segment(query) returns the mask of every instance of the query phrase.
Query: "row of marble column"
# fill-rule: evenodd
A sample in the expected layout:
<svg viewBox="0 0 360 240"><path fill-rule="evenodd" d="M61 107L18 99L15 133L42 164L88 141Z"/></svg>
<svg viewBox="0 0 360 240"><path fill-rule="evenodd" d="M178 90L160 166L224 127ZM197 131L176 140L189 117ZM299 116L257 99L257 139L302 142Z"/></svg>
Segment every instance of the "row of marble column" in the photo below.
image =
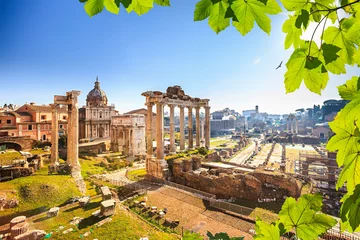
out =
<svg viewBox="0 0 360 240"><path fill-rule="evenodd" d="M164 108L165 104L161 102L157 102L156 105L156 154L158 160L164 160L164 136ZM199 149L200 145L200 107L195 107L187 106L188 110L188 150L194 149L193 128L193 108L195 108L196 126L196 143L195 147ZM146 134L147 138L147 153L148 157L152 157L153 153L152 134L152 111L154 103L147 103L147 130ZM175 136L175 131L174 110L176 106L172 104L168 104L170 111L170 153L176 153ZM180 106L180 151L185 151L185 119L184 110L185 106ZM210 147L210 107L205 105L205 147L208 148Z"/></svg>
<svg viewBox="0 0 360 240"><path fill-rule="evenodd" d="M290 124L291 133L296 133L297 135L298 131L298 121L294 119L290 120L287 120L287 132L289 132L289 126ZM295 132L294 129L294 125L295 127Z"/></svg>

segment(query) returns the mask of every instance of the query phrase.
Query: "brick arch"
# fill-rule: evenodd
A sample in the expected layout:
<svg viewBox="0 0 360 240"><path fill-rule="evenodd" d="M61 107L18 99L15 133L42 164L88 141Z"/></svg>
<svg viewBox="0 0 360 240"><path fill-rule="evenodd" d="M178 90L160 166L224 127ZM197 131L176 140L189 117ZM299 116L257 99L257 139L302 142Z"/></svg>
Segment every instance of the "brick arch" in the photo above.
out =
<svg viewBox="0 0 360 240"><path fill-rule="evenodd" d="M16 150L31 150L34 145L36 142L37 141L28 137L13 137L8 136L6 137L0 137L0 145L6 145L6 144L14 146Z"/></svg>

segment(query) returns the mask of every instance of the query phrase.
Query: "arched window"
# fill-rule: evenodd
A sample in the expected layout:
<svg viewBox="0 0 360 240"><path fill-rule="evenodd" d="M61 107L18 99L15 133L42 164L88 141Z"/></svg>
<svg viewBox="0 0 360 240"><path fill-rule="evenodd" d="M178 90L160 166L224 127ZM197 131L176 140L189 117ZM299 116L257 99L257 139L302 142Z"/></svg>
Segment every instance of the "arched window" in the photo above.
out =
<svg viewBox="0 0 360 240"><path fill-rule="evenodd" d="M102 118L102 112L99 113L99 118Z"/></svg>

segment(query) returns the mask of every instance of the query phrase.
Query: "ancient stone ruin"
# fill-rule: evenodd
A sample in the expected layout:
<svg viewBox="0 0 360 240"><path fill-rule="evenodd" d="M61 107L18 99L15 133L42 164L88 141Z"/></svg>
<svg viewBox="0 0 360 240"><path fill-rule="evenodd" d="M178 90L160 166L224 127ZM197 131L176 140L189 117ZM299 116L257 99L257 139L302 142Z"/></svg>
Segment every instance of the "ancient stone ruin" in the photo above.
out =
<svg viewBox="0 0 360 240"><path fill-rule="evenodd" d="M175 136L174 107L180 107L180 151L185 151L185 132L184 107L188 108L188 112L191 113L195 107L196 113L196 148L200 148L200 108L205 107L205 147L210 148L210 112L209 99L193 98L185 94L180 86L174 86L172 87L168 87L166 93L158 91L148 91L141 94L146 97L146 105L148 108L148 116L152 116L152 109L155 104L156 106L156 158L153 157L152 132L152 117L147 118L147 146L146 169L151 176L159 178L166 178L168 171L168 167L167 163L164 159L164 123L163 125L164 117L164 106L168 105L170 108L170 153L176 153ZM188 114L188 149L190 150L194 148L193 141L193 133L192 128L193 124L192 114Z"/></svg>
<svg viewBox="0 0 360 240"><path fill-rule="evenodd" d="M219 198L223 198L228 199L233 197L242 199L255 200L266 198L272 198L281 199L285 196L300 197L301 182L286 174L273 172L269 173L264 171L258 170L248 173L244 173L240 171L228 169L206 169L200 168L201 164L201 158L197 157L193 157L189 159L175 160L173 164L171 180L177 183L209 193L216 195Z"/></svg>

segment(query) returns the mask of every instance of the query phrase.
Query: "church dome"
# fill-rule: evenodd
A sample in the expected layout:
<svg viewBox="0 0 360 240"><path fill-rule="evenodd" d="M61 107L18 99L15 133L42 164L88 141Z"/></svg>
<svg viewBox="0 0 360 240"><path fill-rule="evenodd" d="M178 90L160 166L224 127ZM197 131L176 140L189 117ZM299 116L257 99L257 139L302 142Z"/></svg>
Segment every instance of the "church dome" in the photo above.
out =
<svg viewBox="0 0 360 240"><path fill-rule="evenodd" d="M107 98L107 97L104 91L100 89L100 81L99 83L98 78L97 76L94 88L88 93L87 98L87 106L95 106L93 107L102 106L107 106L108 101Z"/></svg>

